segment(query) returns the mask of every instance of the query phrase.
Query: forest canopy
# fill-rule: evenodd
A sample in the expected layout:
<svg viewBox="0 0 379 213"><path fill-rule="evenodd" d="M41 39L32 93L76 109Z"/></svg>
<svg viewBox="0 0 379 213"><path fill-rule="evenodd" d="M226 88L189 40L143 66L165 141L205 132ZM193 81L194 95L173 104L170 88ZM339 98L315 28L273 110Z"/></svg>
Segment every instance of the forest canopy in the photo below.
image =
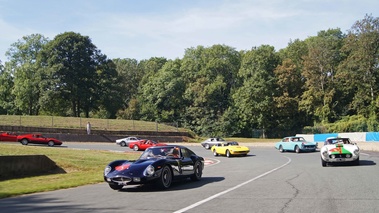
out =
<svg viewBox="0 0 379 213"><path fill-rule="evenodd" d="M276 51L273 46L263 45L245 50L239 50L224 44L215 44L209 47L199 46L186 48L183 58L173 60L159 57L138 61L131 58L121 58L110 59L98 49L89 37L76 32L65 32L57 35L51 40L40 34L26 35L11 45L6 54L8 61L4 63L0 62L0 114L19 115L45 115L140 120L174 123L181 127L188 128L202 136L236 136L253 137L258 131L261 137L278 137L299 133L306 133L354 131L378 131L379 93L379 18L366 15L363 19L356 21L345 34L338 28L319 31L316 36L311 36L303 40L295 39L290 41L287 47Z"/></svg>

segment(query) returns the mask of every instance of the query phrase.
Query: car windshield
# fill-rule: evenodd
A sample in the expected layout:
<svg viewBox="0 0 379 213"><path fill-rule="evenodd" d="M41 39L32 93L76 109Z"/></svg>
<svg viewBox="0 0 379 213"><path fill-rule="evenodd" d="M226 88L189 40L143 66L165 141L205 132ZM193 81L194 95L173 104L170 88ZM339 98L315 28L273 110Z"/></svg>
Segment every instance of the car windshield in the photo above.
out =
<svg viewBox="0 0 379 213"><path fill-rule="evenodd" d="M238 142L228 142L227 145L230 146L235 145L239 145Z"/></svg>
<svg viewBox="0 0 379 213"><path fill-rule="evenodd" d="M153 147L145 150L140 157L140 159L161 158L179 158L180 156L180 154L179 147Z"/></svg>
<svg viewBox="0 0 379 213"><path fill-rule="evenodd" d="M294 137L290 139L292 140L290 141L297 142L305 142L305 139L302 137Z"/></svg>
<svg viewBox="0 0 379 213"><path fill-rule="evenodd" d="M329 139L327 140L327 144L349 144L351 143L349 139L347 138L337 138L333 139Z"/></svg>

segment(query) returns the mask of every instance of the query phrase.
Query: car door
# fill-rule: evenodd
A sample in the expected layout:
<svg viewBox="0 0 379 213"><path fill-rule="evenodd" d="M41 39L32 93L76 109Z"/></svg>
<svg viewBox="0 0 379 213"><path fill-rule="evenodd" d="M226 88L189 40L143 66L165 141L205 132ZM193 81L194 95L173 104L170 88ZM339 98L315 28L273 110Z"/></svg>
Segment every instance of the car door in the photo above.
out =
<svg viewBox="0 0 379 213"><path fill-rule="evenodd" d="M291 150L293 149L290 141L290 138L283 138L282 141L282 143L281 143L283 147L284 150Z"/></svg>
<svg viewBox="0 0 379 213"><path fill-rule="evenodd" d="M182 175L192 175L194 172L194 164L191 158L191 153L190 153L186 150L188 149L182 148L180 150L180 159L179 157L180 165L179 163L182 173Z"/></svg>
<svg viewBox="0 0 379 213"><path fill-rule="evenodd" d="M34 140L33 138L34 142L34 143L43 144L47 143L46 138L41 135L37 134L33 136Z"/></svg>
<svg viewBox="0 0 379 213"><path fill-rule="evenodd" d="M146 141L142 143L140 143L140 147L139 145L140 150L144 150L151 146L152 142L149 140Z"/></svg>

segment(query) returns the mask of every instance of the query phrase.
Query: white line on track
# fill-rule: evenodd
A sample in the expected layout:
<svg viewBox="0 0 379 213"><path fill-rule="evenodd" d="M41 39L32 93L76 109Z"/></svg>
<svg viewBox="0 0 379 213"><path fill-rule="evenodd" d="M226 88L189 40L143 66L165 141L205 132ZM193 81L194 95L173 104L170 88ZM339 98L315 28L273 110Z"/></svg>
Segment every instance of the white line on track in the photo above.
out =
<svg viewBox="0 0 379 213"><path fill-rule="evenodd" d="M189 206L176 211L173 213L181 213L189 210L201 205L202 204L207 202L227 193L232 191L245 185L249 183L265 176L290 164L291 160L289 157L283 156L284 157L288 159L288 161L284 164L280 166L262 174L251 179L238 185L221 192L207 198L191 205Z"/></svg>

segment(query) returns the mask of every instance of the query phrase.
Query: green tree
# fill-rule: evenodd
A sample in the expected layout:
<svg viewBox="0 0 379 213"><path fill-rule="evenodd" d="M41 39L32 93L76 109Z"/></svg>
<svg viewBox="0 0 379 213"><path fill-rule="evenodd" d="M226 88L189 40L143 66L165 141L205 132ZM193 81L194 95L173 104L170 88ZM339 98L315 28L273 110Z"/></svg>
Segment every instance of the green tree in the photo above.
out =
<svg viewBox="0 0 379 213"><path fill-rule="evenodd" d="M220 134L220 128L219 121L225 111L229 108L231 101L231 95L232 91L237 85L237 74L240 64L240 53L233 48L223 45L214 45L208 48L200 47L187 49L183 58L181 68L186 86L186 90L184 96L186 106L186 111L184 119L187 126L196 132L202 135L211 135Z"/></svg>
<svg viewBox="0 0 379 213"><path fill-rule="evenodd" d="M300 105L300 109L304 110L307 114L311 116L318 122L327 122L334 121L337 116L334 108L336 104L335 98L336 91L334 79L338 65L341 60L340 50L342 46L344 37L340 29L330 29L327 31L320 31L317 36L308 38L306 42L308 46L308 54L304 58L304 66L302 71L302 75L305 79L305 90L301 98Z"/></svg>
<svg viewBox="0 0 379 213"><path fill-rule="evenodd" d="M13 104L14 102L14 96L11 92L14 84L14 79L11 73L7 70L5 68L1 63L1 60L0 63L0 114L13 114L15 113Z"/></svg>
<svg viewBox="0 0 379 213"><path fill-rule="evenodd" d="M141 72L142 76L142 78L139 85L140 86L144 85L149 79L150 77L154 75L166 64L167 60L166 58L162 57L152 57L151 59L145 60L140 61L138 65L138 72Z"/></svg>
<svg viewBox="0 0 379 213"><path fill-rule="evenodd" d="M277 80L278 90L277 96L274 97L274 101L276 109L276 113L278 124L276 130L277 132L281 131L283 134L287 133L287 135L294 134L300 130L306 121L304 113L300 112L299 105L300 97L303 91L303 83L300 71L291 59L285 59L274 71Z"/></svg>
<svg viewBox="0 0 379 213"><path fill-rule="evenodd" d="M39 114L40 107L39 102L41 91L40 85L41 80L41 76L39 72L40 64L37 63L37 59L38 55L43 47L45 46L48 41L48 39L43 36L39 34L31 34L33 35L26 36L11 45L11 47L6 53L10 61L6 65L11 72L14 77L14 85L12 91L12 93L15 97L14 101L15 105L22 114L35 115Z"/></svg>
<svg viewBox="0 0 379 213"><path fill-rule="evenodd" d="M261 129L268 133L275 125L274 98L276 91L276 81L274 73L274 70L279 63L279 56L275 51L274 47L267 45L261 45L263 46L251 48L253 49L244 54L240 69L237 75L243 80L243 84L233 95L234 102L243 125L240 127L245 129L245 131L249 132L253 129Z"/></svg>
<svg viewBox="0 0 379 213"><path fill-rule="evenodd" d="M376 101L378 94L379 84L378 86L379 68L379 18L375 18L370 15L366 15L364 19L356 22L349 31L342 50L347 57L340 65L338 77L339 82L346 87L345 92L352 97L352 102L348 105L350 110L352 110L352 114L359 114L367 117L376 111Z"/></svg>
<svg viewBox="0 0 379 213"><path fill-rule="evenodd" d="M181 75L180 70L180 60L178 59L173 61L169 61L154 75L150 77L147 83L143 85L140 98L139 98L141 105L141 114L143 119L148 120L153 120L163 122L170 122L179 120L181 118L181 114L184 112L183 95L185 88L184 82Z"/></svg>
<svg viewBox="0 0 379 213"><path fill-rule="evenodd" d="M98 80L95 83L94 87L97 91L91 100L91 102L87 102L86 111L94 111L95 117L104 118L116 118L117 111L123 106L121 101L124 94L122 88L123 83L117 72L116 67L112 60L107 59L105 55L100 55L97 57L99 64L96 69L96 75Z"/></svg>
<svg viewBox="0 0 379 213"><path fill-rule="evenodd" d="M287 47L280 50L279 51L278 53L282 61L289 59L291 62L295 67L297 71L295 72L301 72L303 68L303 64L304 60L303 57L308 54L308 48L306 42L298 39L293 40L295 41L290 41Z"/></svg>
<svg viewBox="0 0 379 213"><path fill-rule="evenodd" d="M44 81L45 91L43 100L46 111L57 113L65 113L72 116L79 117L83 111L85 117L89 117L90 110L99 108L97 99L100 98L101 91L105 88L100 87L99 81L100 75L96 72L105 67L107 62L104 55L99 51L88 36L83 36L77 33L71 32L66 32L56 36L54 39L47 44L41 55L41 60L44 65L44 70L46 74ZM47 100L54 100L48 103Z"/></svg>
<svg viewBox="0 0 379 213"><path fill-rule="evenodd" d="M120 101L122 104L124 109L128 108L131 99L136 97L138 92L139 86L139 84L144 75L144 71L139 68L139 64L137 60L135 59L113 59L114 64L116 65L116 69L121 83L122 96Z"/></svg>

